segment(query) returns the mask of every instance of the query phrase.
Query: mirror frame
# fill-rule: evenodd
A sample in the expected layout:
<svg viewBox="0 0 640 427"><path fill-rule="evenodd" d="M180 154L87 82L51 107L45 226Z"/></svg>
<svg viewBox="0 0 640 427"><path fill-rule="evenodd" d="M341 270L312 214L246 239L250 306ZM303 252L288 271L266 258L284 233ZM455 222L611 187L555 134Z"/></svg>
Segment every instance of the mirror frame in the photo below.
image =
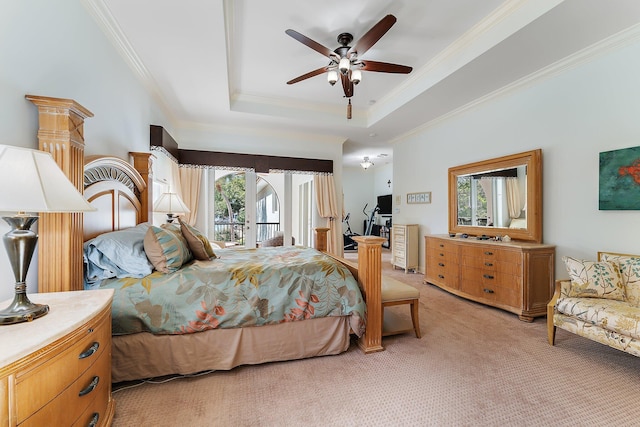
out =
<svg viewBox="0 0 640 427"><path fill-rule="evenodd" d="M491 237L509 235L512 239L530 241L542 243L542 149L537 149L530 151L449 168L449 233L465 233L471 236L477 236L486 235ZM527 229L513 229L502 227L491 227L459 225L457 219L458 212L457 197L457 180L459 175L476 174L493 170L517 167L525 164L527 168L527 183L526 187L527 195Z"/></svg>

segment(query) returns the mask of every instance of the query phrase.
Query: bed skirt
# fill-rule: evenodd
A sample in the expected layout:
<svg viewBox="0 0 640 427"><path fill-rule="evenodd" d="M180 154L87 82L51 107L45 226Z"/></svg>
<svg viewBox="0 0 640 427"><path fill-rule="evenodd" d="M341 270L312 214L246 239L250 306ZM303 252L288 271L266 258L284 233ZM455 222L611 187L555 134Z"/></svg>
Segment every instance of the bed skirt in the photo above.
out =
<svg viewBox="0 0 640 427"><path fill-rule="evenodd" d="M180 335L155 335L148 333L114 336L112 342L112 383L175 374L189 374L210 370L228 370L240 365L299 359L317 356L338 354L347 350L350 343L350 329L348 316L340 316L311 319L264 326L233 329L216 329L197 333Z"/></svg>

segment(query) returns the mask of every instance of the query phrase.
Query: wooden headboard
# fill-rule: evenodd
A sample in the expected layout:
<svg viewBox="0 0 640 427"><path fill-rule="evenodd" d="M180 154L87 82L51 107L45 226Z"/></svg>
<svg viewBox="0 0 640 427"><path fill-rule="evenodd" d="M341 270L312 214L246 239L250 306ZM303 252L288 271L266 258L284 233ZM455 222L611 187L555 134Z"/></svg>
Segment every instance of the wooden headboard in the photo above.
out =
<svg viewBox="0 0 640 427"><path fill-rule="evenodd" d="M108 156L93 156L85 159L84 174L84 197L98 210L84 214L84 230L83 237L85 241L105 232L113 231L134 226L148 220L149 201L148 194L149 184L137 170L127 162L119 158Z"/></svg>

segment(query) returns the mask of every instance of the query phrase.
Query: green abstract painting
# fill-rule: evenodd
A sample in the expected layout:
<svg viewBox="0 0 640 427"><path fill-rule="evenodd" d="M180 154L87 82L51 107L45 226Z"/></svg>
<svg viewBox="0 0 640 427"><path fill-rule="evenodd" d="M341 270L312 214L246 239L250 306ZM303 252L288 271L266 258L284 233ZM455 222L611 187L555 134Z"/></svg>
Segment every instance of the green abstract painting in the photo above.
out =
<svg viewBox="0 0 640 427"><path fill-rule="evenodd" d="M640 210L640 147L629 148L610 151L600 153L599 164L599 210Z"/></svg>

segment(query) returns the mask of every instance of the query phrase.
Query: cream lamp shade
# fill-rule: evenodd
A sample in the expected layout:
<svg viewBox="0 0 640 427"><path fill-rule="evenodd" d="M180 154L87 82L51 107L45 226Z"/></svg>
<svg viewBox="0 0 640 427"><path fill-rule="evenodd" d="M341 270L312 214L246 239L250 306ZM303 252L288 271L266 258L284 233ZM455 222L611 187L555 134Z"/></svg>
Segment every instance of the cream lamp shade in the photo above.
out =
<svg viewBox="0 0 640 427"><path fill-rule="evenodd" d="M37 214L28 214L41 212L54 213L67 213L91 211L95 210L64 174L49 153L41 151L5 145L0 146L0 212L12 213L2 218L12 227L2 238L15 276L14 299L7 308L0 310L0 326L30 321L46 315L50 308L46 305L32 303L27 297L25 280L38 238L37 234L31 230L31 226L38 220Z"/></svg>
<svg viewBox="0 0 640 427"><path fill-rule="evenodd" d="M4 145L0 145L0 208L0 212L83 212L96 210L84 198L62 171L48 152Z"/></svg>
<svg viewBox="0 0 640 427"><path fill-rule="evenodd" d="M190 213L190 211L181 199L176 193L166 192L168 193L163 193L154 205L153 210L158 213L175 214L181 214Z"/></svg>
<svg viewBox="0 0 640 427"><path fill-rule="evenodd" d="M165 213L167 216L167 223L172 223L175 217L182 214L190 213L190 211L179 196L175 193L167 192L162 194L158 200L154 203L153 211L157 213Z"/></svg>

